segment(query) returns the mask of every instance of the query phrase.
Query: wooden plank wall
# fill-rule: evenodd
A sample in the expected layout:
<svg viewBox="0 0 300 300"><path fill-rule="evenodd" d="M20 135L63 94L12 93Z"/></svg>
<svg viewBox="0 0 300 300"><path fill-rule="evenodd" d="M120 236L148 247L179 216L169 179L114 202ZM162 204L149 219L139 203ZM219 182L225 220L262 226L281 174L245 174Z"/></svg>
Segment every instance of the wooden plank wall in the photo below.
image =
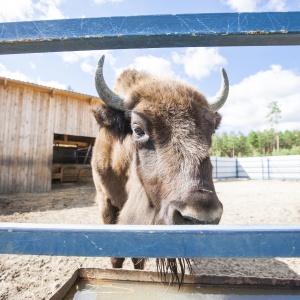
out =
<svg viewBox="0 0 300 300"><path fill-rule="evenodd" d="M97 135L98 127L90 109L90 97L68 92L61 92L57 90L53 94L50 89L15 81L10 81L6 84L0 81L0 194L4 194L22 192L42 192L51 190L51 178L53 147L53 133L92 137Z"/></svg>

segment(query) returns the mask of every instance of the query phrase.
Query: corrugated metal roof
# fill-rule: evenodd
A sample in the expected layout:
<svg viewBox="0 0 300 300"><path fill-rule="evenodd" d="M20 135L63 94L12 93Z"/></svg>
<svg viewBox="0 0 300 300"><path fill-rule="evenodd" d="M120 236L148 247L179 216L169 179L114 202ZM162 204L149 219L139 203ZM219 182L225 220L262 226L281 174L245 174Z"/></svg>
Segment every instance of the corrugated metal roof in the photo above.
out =
<svg viewBox="0 0 300 300"><path fill-rule="evenodd" d="M37 84L35 83L27 82L19 80L13 79L6 77L1 77L0 75L0 82L3 82L5 86L6 85L10 83L26 85L47 91L52 92L56 92L64 94L68 94L82 98L86 98L86 100L94 99L102 100L98 97L94 96L80 93L51 87L46 86Z"/></svg>

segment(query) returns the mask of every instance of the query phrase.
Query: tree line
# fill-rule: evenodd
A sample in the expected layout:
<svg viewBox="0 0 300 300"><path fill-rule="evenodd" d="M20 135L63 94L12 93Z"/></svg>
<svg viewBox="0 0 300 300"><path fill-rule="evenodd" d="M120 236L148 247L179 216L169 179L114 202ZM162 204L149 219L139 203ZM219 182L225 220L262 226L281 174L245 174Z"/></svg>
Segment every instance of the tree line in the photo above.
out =
<svg viewBox="0 0 300 300"><path fill-rule="evenodd" d="M235 132L218 134L214 135L212 141L211 154L212 156L231 157L242 157L261 156L284 155L300 155L300 130L295 130L291 131L287 130L283 132L277 132L273 129L260 131L253 131L246 135L242 133L233 133ZM278 147L277 142L279 145L279 150Z"/></svg>

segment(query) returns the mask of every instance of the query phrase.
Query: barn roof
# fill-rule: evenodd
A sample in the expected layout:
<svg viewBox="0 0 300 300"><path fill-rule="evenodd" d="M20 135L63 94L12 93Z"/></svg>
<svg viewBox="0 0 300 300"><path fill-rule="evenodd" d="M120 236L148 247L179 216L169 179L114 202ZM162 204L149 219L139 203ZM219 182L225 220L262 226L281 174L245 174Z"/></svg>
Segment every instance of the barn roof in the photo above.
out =
<svg viewBox="0 0 300 300"><path fill-rule="evenodd" d="M72 91L65 90L52 87L42 86L44 85L39 85L34 83L26 82L9 78L3 77L0 76L0 84L4 85L4 88L11 84L16 85L20 85L30 87L34 89L41 90L45 92L49 92L52 98L53 97L55 93L56 94L71 96L75 98L92 102L96 102L101 101L101 99L97 97L80 93Z"/></svg>

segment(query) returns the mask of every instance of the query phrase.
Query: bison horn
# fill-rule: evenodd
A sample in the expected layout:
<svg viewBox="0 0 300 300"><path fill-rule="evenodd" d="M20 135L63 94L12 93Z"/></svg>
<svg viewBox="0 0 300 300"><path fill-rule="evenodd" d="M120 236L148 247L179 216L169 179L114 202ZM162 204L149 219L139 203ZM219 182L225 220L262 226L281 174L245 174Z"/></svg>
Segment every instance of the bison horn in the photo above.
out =
<svg viewBox="0 0 300 300"><path fill-rule="evenodd" d="M209 103L212 110L216 112L223 106L227 99L229 92L229 82L227 74L224 68L221 68L222 80L222 84L220 89L214 100L215 101L213 101Z"/></svg>
<svg viewBox="0 0 300 300"><path fill-rule="evenodd" d="M117 110L124 111L125 111L124 102L125 101L111 90L110 89L105 82L103 75L103 67L105 56L103 55L99 60L97 68L95 74L95 83L96 89L100 98L103 100L106 105Z"/></svg>

